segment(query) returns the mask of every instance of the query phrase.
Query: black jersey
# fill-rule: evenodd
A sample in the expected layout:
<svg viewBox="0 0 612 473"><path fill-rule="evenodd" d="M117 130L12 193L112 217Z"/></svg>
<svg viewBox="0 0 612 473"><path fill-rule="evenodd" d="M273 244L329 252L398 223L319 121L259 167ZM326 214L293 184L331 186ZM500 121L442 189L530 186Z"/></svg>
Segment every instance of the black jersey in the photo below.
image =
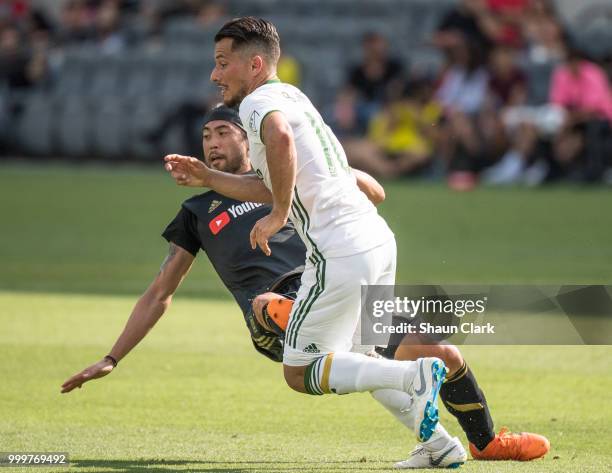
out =
<svg viewBox="0 0 612 473"><path fill-rule="evenodd" d="M228 198L212 191L187 199L178 214L162 234L166 240L179 246L195 256L200 249L204 250L224 284L232 294L245 314L250 309L250 300L266 288L280 276L294 270L305 263L306 248L290 222L268 241L272 252L271 256L267 256L258 248L254 251L250 245L249 235L256 222L271 211L271 206L249 202L243 202Z"/></svg>

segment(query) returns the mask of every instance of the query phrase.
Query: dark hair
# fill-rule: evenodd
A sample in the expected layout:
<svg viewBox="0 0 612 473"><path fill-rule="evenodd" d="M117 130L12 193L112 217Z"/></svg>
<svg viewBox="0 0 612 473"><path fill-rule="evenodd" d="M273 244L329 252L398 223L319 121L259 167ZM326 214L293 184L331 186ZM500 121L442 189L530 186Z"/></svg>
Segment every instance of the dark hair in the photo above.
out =
<svg viewBox="0 0 612 473"><path fill-rule="evenodd" d="M252 46L265 55L274 63L278 62L280 55L280 41L278 33L275 26L269 21L259 18L248 16L234 19L228 22L219 30L214 39L215 44L225 38L233 39L232 48L234 50L244 47Z"/></svg>
<svg viewBox="0 0 612 473"><path fill-rule="evenodd" d="M205 127L209 122L219 120L226 121L232 123L238 127L244 132L247 133L244 129L243 125L238 112L236 109L220 104L212 109L205 115L204 120L203 127Z"/></svg>

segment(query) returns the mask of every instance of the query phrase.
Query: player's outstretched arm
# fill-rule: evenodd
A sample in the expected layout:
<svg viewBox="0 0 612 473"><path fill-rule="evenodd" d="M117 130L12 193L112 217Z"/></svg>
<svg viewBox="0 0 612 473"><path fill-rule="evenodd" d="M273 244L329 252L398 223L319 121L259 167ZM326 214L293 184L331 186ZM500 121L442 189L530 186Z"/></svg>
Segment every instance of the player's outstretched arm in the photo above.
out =
<svg viewBox="0 0 612 473"><path fill-rule="evenodd" d="M109 354L117 361L125 357L146 335L168 308L174 293L190 269L194 259L194 255L171 242L169 253L162 265L159 274L137 302L128 320L124 329ZM107 376L115 367L111 360L105 358L79 372L64 382L61 388L61 393L67 393L91 380Z"/></svg>
<svg viewBox="0 0 612 473"><path fill-rule="evenodd" d="M266 255L270 255L271 251L268 244L269 238L280 230L287 222L292 203L297 171L297 154L292 129L283 112L275 111L268 114L262 122L262 135L266 150L266 159L272 187L272 211L265 217L259 220L254 226L250 236L252 248L260 247Z"/></svg>
<svg viewBox="0 0 612 473"><path fill-rule="evenodd" d="M237 200L255 202L268 204L272 202L272 194L256 175L248 174L237 175L216 170L210 168L203 162L193 157L171 154L164 158L165 168L175 180L177 184L182 186L211 188L218 193Z"/></svg>
<svg viewBox="0 0 612 473"><path fill-rule="evenodd" d="M360 170L352 169L353 172L356 178L357 184L359 188L368 198L374 205L378 205L384 201L386 197L385 191L382 185L374 178L368 174Z"/></svg>

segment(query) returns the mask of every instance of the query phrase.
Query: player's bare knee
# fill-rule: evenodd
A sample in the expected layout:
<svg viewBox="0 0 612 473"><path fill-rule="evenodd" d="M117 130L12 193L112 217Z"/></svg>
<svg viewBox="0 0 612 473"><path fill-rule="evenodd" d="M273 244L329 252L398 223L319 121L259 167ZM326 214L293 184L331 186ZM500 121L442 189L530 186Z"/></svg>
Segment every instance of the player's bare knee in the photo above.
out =
<svg viewBox="0 0 612 473"><path fill-rule="evenodd" d="M460 369L463 364L463 358L458 348L454 345L435 345L431 346L436 348L432 356L436 356L443 360L448 370L448 376L453 374Z"/></svg>
<svg viewBox="0 0 612 473"><path fill-rule="evenodd" d="M298 392L302 393L306 393L304 381L305 367L293 366L284 365L284 377L287 384L290 388Z"/></svg>
<svg viewBox="0 0 612 473"><path fill-rule="evenodd" d="M407 336L396 350L395 355L395 360L415 360L422 357L436 357L443 360L449 371L448 376L453 374L463 366L463 358L460 351L456 346L447 344L419 344L424 342L418 338L409 339Z"/></svg>

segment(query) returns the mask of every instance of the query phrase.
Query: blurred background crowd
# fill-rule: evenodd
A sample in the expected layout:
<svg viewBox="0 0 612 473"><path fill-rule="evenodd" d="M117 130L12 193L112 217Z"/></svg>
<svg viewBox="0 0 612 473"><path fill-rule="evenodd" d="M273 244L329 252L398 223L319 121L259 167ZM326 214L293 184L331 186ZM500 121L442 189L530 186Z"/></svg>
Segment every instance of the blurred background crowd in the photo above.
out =
<svg viewBox="0 0 612 473"><path fill-rule="evenodd" d="M213 35L222 23L233 16L256 15L271 19L280 31L283 54L278 72L282 80L299 86L310 97L343 142L351 165L383 178L416 177L447 180L454 189L470 189L479 183L492 185L519 184L533 186L559 181L612 183L612 0L589 1L547 0L0 0L0 157L30 156L40 158L135 160L157 162L167 152L201 155L201 123L204 112L219 100L209 77L212 66Z"/></svg>

